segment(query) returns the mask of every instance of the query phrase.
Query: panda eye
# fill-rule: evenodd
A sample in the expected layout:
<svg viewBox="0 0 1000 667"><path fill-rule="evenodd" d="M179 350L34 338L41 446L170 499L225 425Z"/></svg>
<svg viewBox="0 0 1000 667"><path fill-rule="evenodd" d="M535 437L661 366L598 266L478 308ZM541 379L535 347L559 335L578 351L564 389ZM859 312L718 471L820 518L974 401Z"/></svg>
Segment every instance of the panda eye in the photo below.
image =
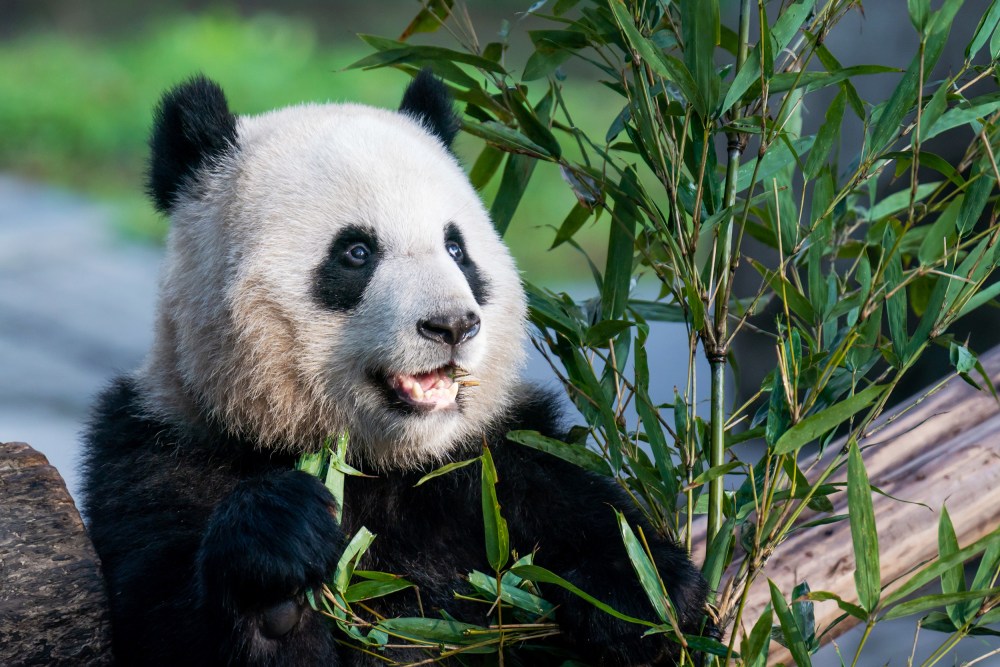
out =
<svg viewBox="0 0 1000 667"><path fill-rule="evenodd" d="M346 249L344 256L345 263L350 266L356 267L360 267L367 263L371 256L371 252L369 248L365 243L356 242L349 245Z"/></svg>
<svg viewBox="0 0 1000 667"><path fill-rule="evenodd" d="M456 241L446 241L445 248L454 261L461 262L464 258L464 253L462 248Z"/></svg>

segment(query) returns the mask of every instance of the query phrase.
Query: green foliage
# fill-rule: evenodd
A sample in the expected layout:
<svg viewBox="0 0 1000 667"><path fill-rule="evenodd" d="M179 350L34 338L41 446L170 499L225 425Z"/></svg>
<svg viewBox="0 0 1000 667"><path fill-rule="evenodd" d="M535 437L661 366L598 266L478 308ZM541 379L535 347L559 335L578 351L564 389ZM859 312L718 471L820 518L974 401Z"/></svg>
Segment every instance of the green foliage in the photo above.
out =
<svg viewBox="0 0 1000 667"><path fill-rule="evenodd" d="M987 632L996 618L1000 529L972 545L960 546L947 513L941 513L939 557L883 592L872 491L863 457L876 418L931 343L949 348L956 377L997 394L974 352L947 332L956 321L976 308L994 304L1000 289L989 281L1000 264L997 200L1000 99L995 92L971 97L976 83L998 81L1000 8L992 1L966 48L967 62L940 81L927 78L948 40L960 1L910 1L898 11L916 30L920 47L885 99L862 101L854 84L856 78L891 71L877 64L843 67L824 38L857 3L850 0L802 0L788 3L742 2L738 30L722 25L716 0L643 3L621 0L564 1L535 6L530 50L519 73L509 52L509 24L484 47L466 17L447 3L428 3L411 25L426 31L443 22L458 41L456 48L365 36L375 52L354 63L358 69L393 67L411 75L428 66L446 81L464 111L463 130L485 142L472 169L473 181L487 194L499 233L517 229L516 210L536 173L558 168L567 199L552 246L580 247L580 234L594 229L605 238L603 257L584 256L594 282L590 298L581 300L528 283L530 313L539 349L549 356L583 421L570 444L519 431L511 439L617 480L652 528L694 548L697 515L707 514L706 578L724 588L710 613L725 624L726 644L679 634L670 601L638 533L620 518L622 538L640 584L658 613L659 625L626 617L592 594L523 559L508 569L506 525L491 488L495 478L487 451L481 459L486 550L495 575L469 574L477 594L498 604L488 650L504 650L504 609L547 613L542 599L502 593L509 582L558 585L610 614L663 634L690 648L738 665L765 665L772 635L804 666L832 627L817 628L813 602L835 602L846 618L865 622L865 640L879 619L925 613L924 627L950 633L931 665L963 636ZM771 604L758 619L743 619L747 594L776 548L789 534L848 518L856 562L854 595L840 595L799 584L789 600L771 583ZM773 367L756 394L726 403L725 379L735 337L744 335L749 318L774 343ZM592 84L577 80L589 68L618 107L598 130L574 122L589 102L573 93ZM685 355L690 369L672 398L652 395L648 359L657 354ZM436 620L401 636L431 646L445 630L454 650L487 650L462 639L471 628ZM684 322L688 348L664 351L649 347L650 321ZM802 120L813 93L829 86L838 90L813 134ZM943 134L965 150L956 165L926 150L922 143ZM761 277L750 296L734 294L732 277L739 265L750 265ZM700 403L694 362L704 354L712 369L708 410ZM855 117L863 122L864 138L859 146L840 146L843 126ZM975 580L966 582L962 565L983 554ZM750 439L764 440L758 456L733 446ZM848 516L833 515L836 496L847 499ZM907 598L936 580L942 592ZM759 19L759 33L750 35L751 13Z"/></svg>

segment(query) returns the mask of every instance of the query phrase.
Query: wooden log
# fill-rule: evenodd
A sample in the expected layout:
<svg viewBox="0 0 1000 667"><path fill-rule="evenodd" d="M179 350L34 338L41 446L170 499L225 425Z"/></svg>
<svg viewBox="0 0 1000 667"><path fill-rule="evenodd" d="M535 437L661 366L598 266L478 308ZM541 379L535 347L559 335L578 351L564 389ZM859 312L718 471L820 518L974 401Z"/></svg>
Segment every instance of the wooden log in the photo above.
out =
<svg viewBox="0 0 1000 667"><path fill-rule="evenodd" d="M961 547L981 538L1000 524L1000 408L990 393L978 391L958 379L890 423L886 417L880 422L887 425L862 444L870 447L863 455L871 483L895 498L922 503L926 506L902 502L877 494L873 497L880 552L881 580L890 592L903 583L907 572L938 554L937 530L941 507L946 504ZM787 598L797 583L807 581L813 590L828 590L851 602L857 602L854 578L855 565L849 523L845 521L794 533L778 548L752 586L743 624L746 632L770 600L767 579L772 579ZM817 632L823 631L841 612L834 602L817 602L814 606ZM994 383L1000 384L1000 346L979 357ZM772 642L769 664L793 664L787 650ZM856 621L851 617L822 639L827 643L848 630ZM835 514L847 514L846 493L832 497ZM844 443L836 443L829 448L834 452ZM843 473L832 481L844 481Z"/></svg>
<svg viewBox="0 0 1000 667"><path fill-rule="evenodd" d="M34 665L59 666L112 665L107 599L98 559L75 506L60 475L44 456L23 443L0 443L0 664L8 667Z"/></svg>

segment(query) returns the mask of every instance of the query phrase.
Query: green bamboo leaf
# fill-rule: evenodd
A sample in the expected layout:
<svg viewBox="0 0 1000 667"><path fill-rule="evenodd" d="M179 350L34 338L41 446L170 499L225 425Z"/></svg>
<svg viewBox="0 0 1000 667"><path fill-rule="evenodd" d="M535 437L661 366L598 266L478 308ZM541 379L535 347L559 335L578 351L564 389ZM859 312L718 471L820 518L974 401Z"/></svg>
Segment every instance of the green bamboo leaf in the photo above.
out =
<svg viewBox="0 0 1000 667"><path fill-rule="evenodd" d="M705 100L705 110L707 114L713 114L719 100L720 88L720 80L716 70L714 54L716 45L720 42L720 21L718 0L680 0L681 31L684 43L684 59L688 70L692 73L695 83Z"/></svg>
<svg viewBox="0 0 1000 667"><path fill-rule="evenodd" d="M788 167L790 162L796 162L796 155L801 155L810 150L815 140L815 136L807 136L791 141L790 145L783 142L777 142L769 145L765 154L760 160L756 183L765 183L770 184L772 178ZM756 160L749 160L740 166L737 173L737 194L747 189L753 176Z"/></svg>
<svg viewBox="0 0 1000 667"><path fill-rule="evenodd" d="M481 191L490 181L503 162L504 152L492 145L488 144L483 147L472 168L469 174L470 181L477 191Z"/></svg>
<svg viewBox="0 0 1000 667"><path fill-rule="evenodd" d="M676 84L687 100L704 119L709 117L708 110L703 96L691 73L682 61L663 53L649 40L643 37L635 25L629 10L621 0L616 0L610 3L614 18L629 44L638 54L641 60L659 76Z"/></svg>
<svg viewBox="0 0 1000 667"><path fill-rule="evenodd" d="M482 456L481 485L482 510L484 525L487 556L490 564L496 571L500 571L506 563L510 555L508 530L507 523L501 513L501 509L497 498L495 486L498 480L496 470L488 447L484 447Z"/></svg>
<svg viewBox="0 0 1000 667"><path fill-rule="evenodd" d="M451 14L454 0L429 0L424 7L413 19L400 36L400 41L404 41L414 34L436 32L443 24Z"/></svg>
<svg viewBox="0 0 1000 667"><path fill-rule="evenodd" d="M930 10L930 4L929 0L908 0L908 8L911 21L918 33L923 33L926 26Z"/></svg>
<svg viewBox="0 0 1000 667"><path fill-rule="evenodd" d="M415 585L403 578L396 578L388 581L365 581L350 585L344 593L344 598L347 602L352 603L385 596L414 586Z"/></svg>
<svg viewBox="0 0 1000 667"><path fill-rule="evenodd" d="M883 253L885 285L887 292L891 294L886 300L886 311L893 351L901 368L907 361L906 352L908 343L907 320L907 299L905 287L901 287L903 283L903 274L901 253L896 247L896 235L893 227L890 223L886 227L883 237L882 249Z"/></svg>
<svg viewBox="0 0 1000 667"><path fill-rule="evenodd" d="M555 239L549 249L553 249L572 238L576 233L591 216L592 211L578 202L577 202L571 210L556 233Z"/></svg>
<svg viewBox="0 0 1000 667"><path fill-rule="evenodd" d="M621 534L630 560L642 587L661 622L675 624L676 615L657 570L629 525L623 514L615 510Z"/></svg>
<svg viewBox="0 0 1000 667"><path fill-rule="evenodd" d="M402 637L417 643L435 646L442 644L466 645L500 638L500 631L449 619L439 619L416 617L382 619L376 626L391 635ZM492 648L488 652L495 652Z"/></svg>
<svg viewBox="0 0 1000 667"><path fill-rule="evenodd" d="M810 15L816 0L801 0L788 6L762 41L770 46L766 53L768 69L773 69L773 54L782 52ZM759 43L751 50L744 64L737 73L726 95L721 108L723 112L728 111L743 98L749 88L759 82L761 73L761 53Z"/></svg>
<svg viewBox="0 0 1000 667"><path fill-rule="evenodd" d="M435 46L414 45L398 42L399 46L395 48L386 48L363 58L349 65L345 69L373 68L410 63L418 65L436 61L444 61L469 65L496 74L506 74L504 68L499 64L488 59L473 54ZM371 44L376 43L385 47L388 40L368 35L359 35L360 38Z"/></svg>
<svg viewBox="0 0 1000 667"><path fill-rule="evenodd" d="M635 242L635 231L639 221L640 215L633 198L627 195L637 192L639 185L635 171L629 167L622 175L620 186L625 195L616 198L609 226L608 252L601 294L602 300L602 318L607 319L619 319L623 316L628 300L632 274L632 264Z"/></svg>
<svg viewBox="0 0 1000 667"><path fill-rule="evenodd" d="M819 131L807 159L804 172L807 178L812 179L818 174L820 169L825 163L834 143L840 139L840 131L846 104L846 94L842 89L830 104L826 113L824 122Z"/></svg>
<svg viewBox="0 0 1000 667"><path fill-rule="evenodd" d="M783 637L797 667L811 667L811 659L806 645L799 629L782 595L774 582L768 579L773 609L778 618Z"/></svg>
<svg viewBox="0 0 1000 667"><path fill-rule="evenodd" d="M947 109L947 94L950 86L946 85L940 85L922 111L921 120L921 124L919 134L919 142L925 142L929 136L930 131Z"/></svg>
<svg viewBox="0 0 1000 667"><path fill-rule="evenodd" d="M880 199L870 210L868 214L869 221L873 222L897 213L908 208L911 194L909 188L907 188ZM941 185L940 181L919 184L913 201L917 202L921 201L930 195Z"/></svg>
<svg viewBox="0 0 1000 667"><path fill-rule="evenodd" d="M515 153L540 157L550 157L551 155L547 150L517 130L495 121L488 121L479 123L464 121L462 129L471 134L485 140L490 144L510 153Z"/></svg>
<svg viewBox="0 0 1000 667"><path fill-rule="evenodd" d="M969 100L968 106L965 105L953 108L941 114L939 118L927 129L926 133L922 132L922 140L929 139L954 128L976 123L980 123L1000 109L1000 93L993 93ZM947 88L943 86L939 90Z"/></svg>
<svg viewBox="0 0 1000 667"><path fill-rule="evenodd" d="M649 328L644 323L639 326L635 348L635 372L636 410L650 447L660 479L654 481L654 487L662 488L664 498L675 503L678 492L677 475L671 452L658 417L659 410L654 404L649 395L649 373L646 343ZM665 509L671 511L669 503Z"/></svg>
<svg viewBox="0 0 1000 667"><path fill-rule="evenodd" d="M883 105L869 137L867 151L868 155L878 155L896 138L903 120L912 108L917 97L917 90L923 84L920 80L920 71L931 72L940 56L949 33L956 13L964 0L947 0L940 10L933 14L926 31L926 45L924 51L915 56L889 100Z"/></svg>
<svg viewBox="0 0 1000 667"><path fill-rule="evenodd" d="M991 35L996 33L998 24L1000 24L1000 0L993 0L986 12L984 12L975 32L973 38L967 47L965 53L966 60L970 60L975 57L990 38Z"/></svg>
<svg viewBox="0 0 1000 667"><path fill-rule="evenodd" d="M623 332L636 325L629 320L603 320L585 330L584 343L589 347L602 348L606 348L609 342Z"/></svg>
<svg viewBox="0 0 1000 667"><path fill-rule="evenodd" d="M595 598L565 579L540 566L534 565L519 565L510 570L515 575L537 583L547 583L559 586L585 600L597 608L619 619L632 623L649 627L657 627L657 624L624 614Z"/></svg>
<svg viewBox="0 0 1000 667"><path fill-rule="evenodd" d="M746 667L765 667L767 663L773 618L772 605L767 604L748 636L741 643L741 653L744 659Z"/></svg>
<svg viewBox="0 0 1000 667"><path fill-rule="evenodd" d="M1000 587L983 590L979 590L956 593L945 593L923 596L901 603L890 608L882 618L888 620L928 611L942 606L955 605L960 603L973 602L988 596L1000 593Z"/></svg>
<svg viewBox="0 0 1000 667"><path fill-rule="evenodd" d="M849 517L856 567L854 575L860 606L871 613L878 604L881 590L878 540L871 494L871 488L857 442L852 438L849 446L848 465L848 503Z"/></svg>
<svg viewBox="0 0 1000 667"><path fill-rule="evenodd" d="M505 580L501 587L499 597L502 601L540 617L552 619L555 613L555 606L542 598L514 586L509 586ZM497 599L497 582L496 577L490 576L478 571L472 571L468 577L469 583L487 598Z"/></svg>
<svg viewBox="0 0 1000 667"><path fill-rule="evenodd" d="M945 559L960 550L956 534L946 506L942 506L938 529L939 559ZM941 573L941 593L950 594L966 592L964 570L964 565L958 565ZM962 604L949 604L945 612L957 627L961 627L965 623L966 613L966 606Z"/></svg>
<svg viewBox="0 0 1000 667"><path fill-rule="evenodd" d="M774 454L778 455L788 453L796 450L846 421L879 398L887 387L879 385L871 385L863 390L814 414L810 415L793 426L780 437L774 446Z"/></svg>
<svg viewBox="0 0 1000 667"><path fill-rule="evenodd" d="M520 80L525 81L531 81L546 77L573 55L575 51L589 46L589 40L585 34L572 30L535 30L527 32L535 48L526 63Z"/></svg>
<svg viewBox="0 0 1000 667"><path fill-rule="evenodd" d="M336 568L333 579L335 592L343 594L347 591L352 576L357 563L373 542L376 537L368 529L362 526L355 534L345 548Z"/></svg>
<svg viewBox="0 0 1000 667"><path fill-rule="evenodd" d="M541 451L603 476L610 476L611 472L606 461L598 454L581 445L573 445L541 435L537 431L527 430L516 430L507 433L507 438L513 442Z"/></svg>
<svg viewBox="0 0 1000 667"><path fill-rule="evenodd" d="M732 461L710 468L706 470L694 478L685 488L695 488L706 484L711 481L729 473L733 470L741 467L745 465L742 461Z"/></svg>
<svg viewBox="0 0 1000 667"><path fill-rule="evenodd" d="M446 464L423 476L414 486L419 486L432 479L449 473L453 471L467 466L480 461L479 457L475 458Z"/></svg>
<svg viewBox="0 0 1000 667"><path fill-rule="evenodd" d="M718 590L723 573L730 562L734 540L735 517L730 517L724 522L719 531L711 541L702 569L702 573L708 585L710 591Z"/></svg>
<svg viewBox="0 0 1000 667"><path fill-rule="evenodd" d="M818 601L834 600L840 609L849 615L862 621L866 620L868 616L867 612L859 606L845 601L839 596L832 592L820 591L807 593L808 599Z"/></svg>
<svg viewBox="0 0 1000 667"><path fill-rule="evenodd" d="M628 303L628 309L643 319L648 321L681 323L685 321L683 308L679 304L673 303L666 303L659 301L652 301L637 299L630 299Z"/></svg>
<svg viewBox="0 0 1000 667"><path fill-rule="evenodd" d="M979 590L988 586L1000 565L1000 541L996 541L988 546L980 561L979 565L970 590Z"/></svg>
<svg viewBox="0 0 1000 667"><path fill-rule="evenodd" d="M535 159L526 155L509 154L502 175L501 182L490 209L490 214L497 232L503 237L515 213L537 163Z"/></svg>
<svg viewBox="0 0 1000 667"><path fill-rule="evenodd" d="M810 302L792 282L779 273L772 271L756 260L750 259L751 265L759 272L778 298L785 302L792 311L806 322L814 321L816 315Z"/></svg>

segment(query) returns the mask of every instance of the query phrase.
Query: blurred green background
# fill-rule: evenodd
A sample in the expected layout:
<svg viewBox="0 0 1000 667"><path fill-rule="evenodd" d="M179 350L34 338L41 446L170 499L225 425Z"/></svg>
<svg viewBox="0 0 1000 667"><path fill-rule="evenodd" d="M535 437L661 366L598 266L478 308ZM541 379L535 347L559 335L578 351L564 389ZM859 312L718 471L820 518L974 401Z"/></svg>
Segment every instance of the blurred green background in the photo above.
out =
<svg viewBox="0 0 1000 667"><path fill-rule="evenodd" d="M121 235L144 242L160 242L168 222L154 212L143 193L147 135L154 105L164 89L199 71L220 82L237 113L253 113L306 101L351 101L390 107L396 106L409 77L395 70L344 70L348 65L371 52L356 33L396 37L420 8L419 2L365 3L298 1L284 3L236 2L155 2L38 0L6 3L0 39L0 170L84 193L111 205ZM584 281L590 273L578 252L566 244L549 252L554 233L575 200L554 166L540 163L507 238L527 279L560 286ZM468 2L481 44L494 40L504 20L514 23L510 58L515 64L529 54L524 33L534 18L524 14L530 2ZM595 81L577 79L565 91L578 124L601 137L619 110L613 96ZM461 136L456 148L465 166L470 167L483 144L471 137ZM599 263L602 232L593 227L577 238ZM483 194L488 204L499 181L498 175ZM429 39L454 46L443 32Z"/></svg>

